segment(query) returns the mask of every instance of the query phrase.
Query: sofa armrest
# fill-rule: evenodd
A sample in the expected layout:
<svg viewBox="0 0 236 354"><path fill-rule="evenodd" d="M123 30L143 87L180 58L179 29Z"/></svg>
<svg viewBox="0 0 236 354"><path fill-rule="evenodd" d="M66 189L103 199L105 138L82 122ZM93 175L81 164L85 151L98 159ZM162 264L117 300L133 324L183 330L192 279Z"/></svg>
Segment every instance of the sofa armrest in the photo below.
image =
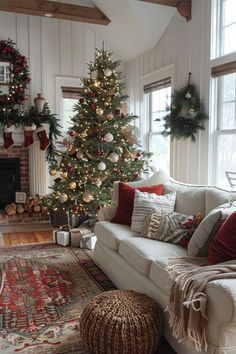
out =
<svg viewBox="0 0 236 354"><path fill-rule="evenodd" d="M98 213L97 218L98 216L98 221L110 221L115 215L117 207L116 205L111 204L109 205L108 205L99 210Z"/></svg>

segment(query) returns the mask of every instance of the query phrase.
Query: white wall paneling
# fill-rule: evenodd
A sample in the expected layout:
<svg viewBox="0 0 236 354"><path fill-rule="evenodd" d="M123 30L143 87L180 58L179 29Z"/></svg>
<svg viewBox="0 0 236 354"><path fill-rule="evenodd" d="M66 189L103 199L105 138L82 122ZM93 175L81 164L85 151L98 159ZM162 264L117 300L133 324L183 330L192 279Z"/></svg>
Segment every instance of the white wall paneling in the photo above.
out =
<svg viewBox="0 0 236 354"><path fill-rule="evenodd" d="M175 66L175 89L180 88L187 84L189 71L192 71L192 80L199 89L201 98L203 99L206 111L208 112L209 108L210 59L211 5L211 0L192 0L192 20L187 24L180 15L176 13L156 47L138 58L127 63L126 67L127 83L127 93L130 97L130 107L134 108L134 113L140 115L140 101L142 98L139 91L135 86L137 80L147 74L151 74L158 70L171 64ZM199 132L195 143L190 140L184 140L174 141L171 148L171 172L174 178L183 181L191 183L207 183L208 181L208 124L207 122L205 131ZM141 120L145 119L142 115Z"/></svg>

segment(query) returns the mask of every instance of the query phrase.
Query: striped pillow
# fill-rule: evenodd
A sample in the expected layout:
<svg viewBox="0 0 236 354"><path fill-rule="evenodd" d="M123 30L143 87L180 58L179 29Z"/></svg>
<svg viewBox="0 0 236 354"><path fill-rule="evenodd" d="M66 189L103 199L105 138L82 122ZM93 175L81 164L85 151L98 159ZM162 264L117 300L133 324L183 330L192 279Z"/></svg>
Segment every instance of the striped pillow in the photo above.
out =
<svg viewBox="0 0 236 354"><path fill-rule="evenodd" d="M138 232L140 232L142 227L143 222L146 216L152 209L157 208L164 210L166 213L170 213L174 212L174 209L176 197L176 191L169 194L163 195L157 195L153 193L149 193L141 192L135 189L135 195L133 212L132 217L131 230Z"/></svg>

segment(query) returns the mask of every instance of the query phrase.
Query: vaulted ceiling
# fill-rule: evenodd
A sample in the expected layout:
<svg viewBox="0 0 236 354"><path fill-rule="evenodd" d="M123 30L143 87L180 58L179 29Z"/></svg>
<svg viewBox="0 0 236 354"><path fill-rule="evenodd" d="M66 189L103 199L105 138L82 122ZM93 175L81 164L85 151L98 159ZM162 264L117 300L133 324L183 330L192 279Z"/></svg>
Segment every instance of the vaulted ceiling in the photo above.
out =
<svg viewBox="0 0 236 354"><path fill-rule="evenodd" d="M170 6L165 6L157 4L161 0L149 0L151 3L144 0L61 0L26 0L22 1L12 0L0 0L0 11L6 11L32 14L38 16L48 16L62 19L73 20L77 20L89 23L89 25L108 45L123 61L128 61L142 54L152 48L157 44L171 20L173 15L176 11L176 7ZM170 0L162 0L161 3L166 1L170 4ZM32 12L27 12L31 8ZM72 4L76 6L68 6Z"/></svg>

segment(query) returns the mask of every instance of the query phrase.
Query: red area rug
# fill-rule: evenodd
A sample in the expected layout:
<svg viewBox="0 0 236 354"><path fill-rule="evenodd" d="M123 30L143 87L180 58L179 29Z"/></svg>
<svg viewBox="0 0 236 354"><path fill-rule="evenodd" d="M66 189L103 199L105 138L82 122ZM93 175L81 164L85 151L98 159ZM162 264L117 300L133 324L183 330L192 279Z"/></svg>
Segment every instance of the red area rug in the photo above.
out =
<svg viewBox="0 0 236 354"><path fill-rule="evenodd" d="M79 330L79 321L80 315L87 303L96 295L102 291L116 289L113 284L93 262L86 252L77 248L66 248L53 244L0 248L0 263L3 279L0 300L0 353L8 354L17 353L52 354L87 353L80 339Z"/></svg>

